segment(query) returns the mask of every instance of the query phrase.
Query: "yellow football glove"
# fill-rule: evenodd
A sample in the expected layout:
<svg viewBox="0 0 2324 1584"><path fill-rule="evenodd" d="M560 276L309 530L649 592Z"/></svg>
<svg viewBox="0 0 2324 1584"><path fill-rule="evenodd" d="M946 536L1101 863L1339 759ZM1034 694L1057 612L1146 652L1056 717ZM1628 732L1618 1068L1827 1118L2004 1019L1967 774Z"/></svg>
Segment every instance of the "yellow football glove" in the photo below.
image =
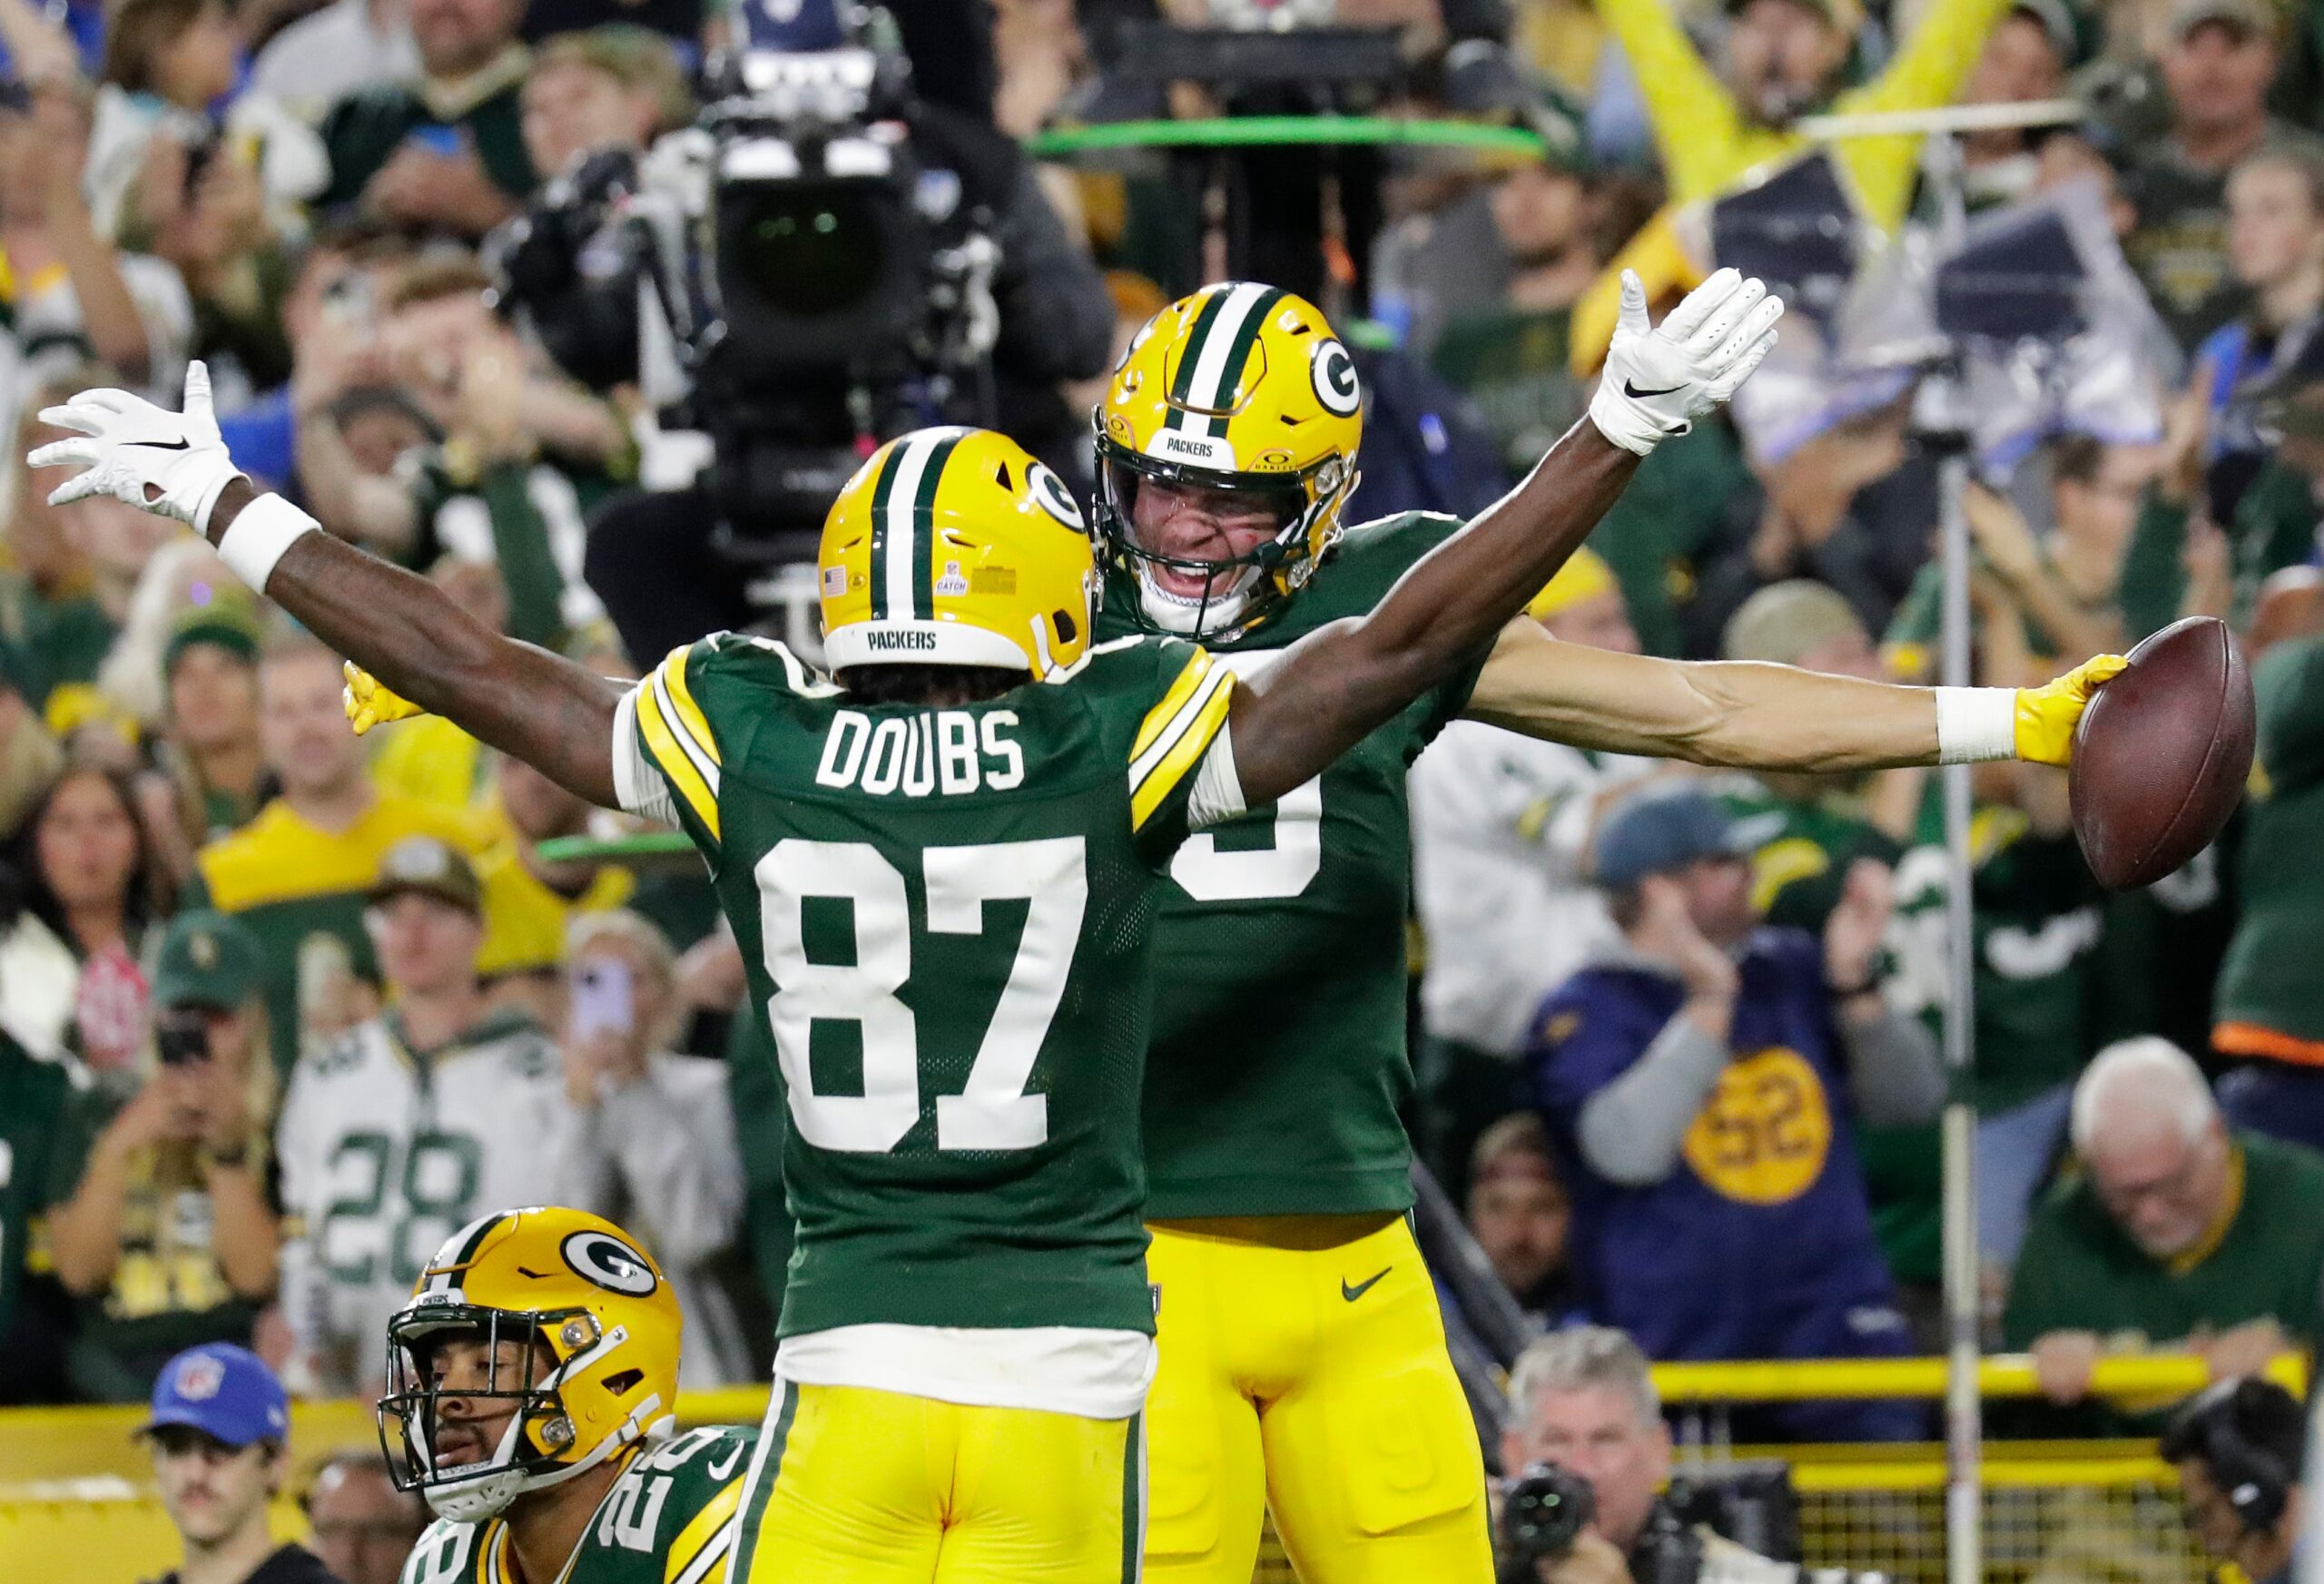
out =
<svg viewBox="0 0 2324 1584"><path fill-rule="evenodd" d="M2100 654L2042 686L2015 692L2014 743L2018 760L2063 767L2071 760L2074 731L2096 688L2124 669L2128 663L2122 655Z"/></svg>
<svg viewBox="0 0 2324 1584"><path fill-rule="evenodd" d="M397 694L376 678L348 661L342 664L346 684L343 693L343 709L355 735L362 736L375 726L429 713Z"/></svg>

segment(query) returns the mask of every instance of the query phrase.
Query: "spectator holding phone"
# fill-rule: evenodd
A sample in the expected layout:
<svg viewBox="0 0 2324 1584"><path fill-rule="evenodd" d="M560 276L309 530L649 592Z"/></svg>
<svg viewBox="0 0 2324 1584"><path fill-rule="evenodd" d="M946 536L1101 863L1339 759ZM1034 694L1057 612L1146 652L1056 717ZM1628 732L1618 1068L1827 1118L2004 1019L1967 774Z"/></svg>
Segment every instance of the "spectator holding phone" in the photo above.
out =
<svg viewBox="0 0 2324 1584"><path fill-rule="evenodd" d="M417 77L375 84L338 102L320 127L332 173L318 206L329 210L358 204L367 212L407 231L478 237L510 216L538 179L523 143L520 92L530 57L517 35L525 7L521 0L411 0L409 20L421 64Z"/></svg>
<svg viewBox="0 0 2324 1584"><path fill-rule="evenodd" d="M731 1305L705 1267L734 1241L741 1227L744 1186L724 1061L672 1053L687 1010L676 992L676 959L665 937L644 916L624 910L579 915L567 933L568 1016L563 1051L566 1097L583 1118L573 1159L577 1179L565 1202L621 1219L651 1246L677 1292L688 1327L680 1382L689 1388L743 1380L751 1372L743 1338Z"/></svg>
<svg viewBox="0 0 2324 1584"><path fill-rule="evenodd" d="M279 1230L264 1188L275 1086L261 994L261 948L247 926L214 912L194 911L173 920L162 941L154 973L155 1028L143 1080L125 1102L101 1087L75 1098L55 1153L48 1238L55 1273L82 1311L68 1364L76 1395L101 1401L133 1401L148 1391L162 1363L178 1350L210 1341L249 1341L259 1308L275 1289Z"/></svg>

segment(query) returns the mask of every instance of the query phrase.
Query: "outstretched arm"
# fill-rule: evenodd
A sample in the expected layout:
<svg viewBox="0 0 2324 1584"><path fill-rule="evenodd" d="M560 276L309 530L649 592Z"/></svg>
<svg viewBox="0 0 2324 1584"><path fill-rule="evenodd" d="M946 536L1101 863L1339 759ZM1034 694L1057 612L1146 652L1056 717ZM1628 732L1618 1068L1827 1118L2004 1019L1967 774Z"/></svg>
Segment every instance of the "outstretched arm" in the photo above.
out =
<svg viewBox="0 0 2324 1584"><path fill-rule="evenodd" d="M339 542L280 496L261 496L235 469L212 415L208 373L199 361L189 368L184 413L170 413L125 391L93 389L40 416L79 437L43 447L28 459L36 467L76 465L85 468L51 495L57 506L102 493L193 526L217 545L230 566L335 649L413 703L453 720L483 742L528 763L581 797L608 808L616 804L611 748L618 686L550 652L516 642L478 623L428 581Z"/></svg>
<svg viewBox="0 0 2324 1584"><path fill-rule="evenodd" d="M1910 687L1755 663L1683 663L1560 643L1529 620L1504 629L1470 697L1465 714L1518 733L1595 750L1681 759L1714 766L1758 770L1840 772L2010 757L2062 765L2070 754L2073 731L2094 688L2122 667L2120 657L2103 654L2039 689Z"/></svg>
<svg viewBox="0 0 2324 1584"><path fill-rule="evenodd" d="M1230 720L1236 776L1246 803L1271 802L1315 774L1399 709L1449 675L1508 623L1578 546L1627 484L1640 457L1730 396L1771 346L1782 303L1727 269L1717 273L1655 329L1648 323L1642 288L1627 277L1621 323L1589 418L1567 433L1519 487L1415 564L1369 616L1322 628L1290 648L1281 664L1237 689Z"/></svg>

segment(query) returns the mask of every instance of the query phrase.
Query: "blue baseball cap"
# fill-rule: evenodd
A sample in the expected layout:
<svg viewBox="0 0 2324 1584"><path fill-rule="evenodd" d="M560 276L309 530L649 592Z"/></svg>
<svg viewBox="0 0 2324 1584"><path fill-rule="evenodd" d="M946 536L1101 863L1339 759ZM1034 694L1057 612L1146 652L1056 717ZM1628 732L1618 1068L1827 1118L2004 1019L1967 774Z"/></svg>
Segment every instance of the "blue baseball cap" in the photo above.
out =
<svg viewBox="0 0 2324 1584"><path fill-rule="evenodd" d="M1747 856L1752 849L1751 831L1740 828L1712 797L1692 788L1676 791L1659 790L1637 795L1619 804L1597 832L1591 876L1599 886L1616 890L1630 888L1648 875L1674 871L1702 859Z"/></svg>
<svg viewBox="0 0 2324 1584"><path fill-rule="evenodd" d="M162 1366L153 1386L151 1417L138 1433L144 1434L176 1424L195 1429L229 1446L241 1447L261 1440L283 1441L289 1431L287 1395L274 1372L253 1353L231 1343L212 1343L176 1354Z"/></svg>

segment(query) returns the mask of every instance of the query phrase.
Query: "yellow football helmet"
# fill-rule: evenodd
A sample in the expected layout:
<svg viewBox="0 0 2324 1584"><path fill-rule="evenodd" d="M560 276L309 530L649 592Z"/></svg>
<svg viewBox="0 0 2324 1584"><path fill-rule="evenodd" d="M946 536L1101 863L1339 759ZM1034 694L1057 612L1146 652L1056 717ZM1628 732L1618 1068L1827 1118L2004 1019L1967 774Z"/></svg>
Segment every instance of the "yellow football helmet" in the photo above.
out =
<svg viewBox="0 0 2324 1584"><path fill-rule="evenodd" d="M456 1522L480 1522L502 1511L518 1495L561 1482L633 1446L673 1432L683 1324L677 1300L650 1255L620 1228L595 1215L562 1207L525 1207L487 1215L454 1233L422 1272L412 1296L388 1323L388 1392L376 1407L381 1441L404 1490L419 1490L437 1514ZM461 1400L472 1419L504 1406L513 1414L497 1447L477 1462L437 1463L441 1403ZM450 1342L483 1343L494 1372L482 1391L443 1384L434 1363L440 1347ZM520 1379L498 1380L497 1343L520 1343L533 1363Z"/></svg>
<svg viewBox="0 0 2324 1584"><path fill-rule="evenodd" d="M1098 477L1097 519L1112 564L1137 576L1147 622L1162 630L1199 638L1232 637L1261 621L1306 581L1341 530L1341 509L1355 485L1363 423L1360 383L1350 354L1315 305L1292 293L1246 281L1210 286L1162 310L1137 332L1094 413ZM1162 555L1140 542L1134 528L1137 489L1147 480L1246 495L1273 507L1280 524L1273 537L1247 555L1224 560L1192 560ZM1198 595L1163 587L1157 569L1199 584Z"/></svg>
<svg viewBox="0 0 2324 1584"><path fill-rule="evenodd" d="M1088 646L1099 587L1093 539L1069 492L1056 475L1006 436L987 430L954 428L917 430L881 446L843 487L826 517L819 561L826 664L834 673L864 664L927 664L990 666L1029 671L1037 678L1076 661Z"/></svg>

